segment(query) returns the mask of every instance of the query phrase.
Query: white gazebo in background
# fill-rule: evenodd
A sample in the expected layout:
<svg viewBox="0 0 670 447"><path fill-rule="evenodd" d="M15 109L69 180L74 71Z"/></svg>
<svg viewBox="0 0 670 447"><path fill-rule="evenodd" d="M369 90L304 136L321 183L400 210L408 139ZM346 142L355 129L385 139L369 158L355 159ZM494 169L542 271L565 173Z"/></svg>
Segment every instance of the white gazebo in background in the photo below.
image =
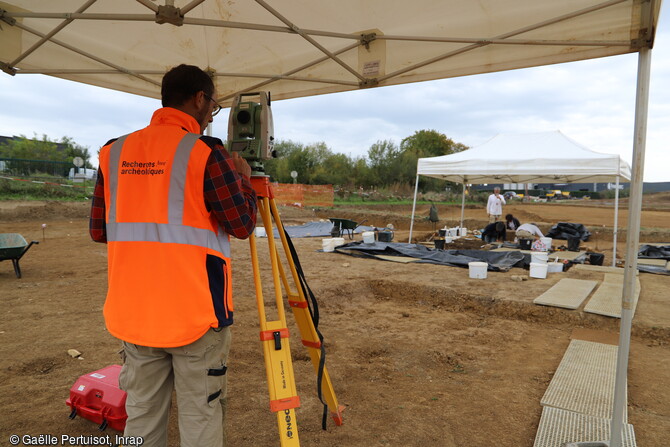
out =
<svg viewBox="0 0 670 447"><path fill-rule="evenodd" d="M419 176L426 176L463 184L463 190L460 226L463 227L465 196L465 188L467 184L516 183L572 183L615 182L616 186L615 199L613 249L613 266L615 265L618 223L619 183L631 181L631 168L619 155L594 152L566 136L559 131L522 134L501 134L482 144L473 148L453 154L419 159L417 165L417 173L410 231L411 241L418 190Z"/></svg>

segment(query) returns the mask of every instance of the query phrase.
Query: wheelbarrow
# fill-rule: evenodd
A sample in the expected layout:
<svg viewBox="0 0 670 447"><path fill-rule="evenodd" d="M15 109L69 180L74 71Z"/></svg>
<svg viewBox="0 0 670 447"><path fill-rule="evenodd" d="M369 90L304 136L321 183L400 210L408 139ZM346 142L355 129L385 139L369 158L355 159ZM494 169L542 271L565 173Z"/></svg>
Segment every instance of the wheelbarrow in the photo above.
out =
<svg viewBox="0 0 670 447"><path fill-rule="evenodd" d="M333 227L331 231L331 237L341 237L345 232L349 235L349 239L353 239L354 230L359 226L366 222L364 221L360 223L347 219L335 218L328 218L333 223Z"/></svg>
<svg viewBox="0 0 670 447"><path fill-rule="evenodd" d="M15 233L0 233L0 262L6 260L11 260L13 264L14 270L17 278L21 278L21 271L19 261L21 258L33 244L39 244L39 241L31 241L29 245L21 234Z"/></svg>

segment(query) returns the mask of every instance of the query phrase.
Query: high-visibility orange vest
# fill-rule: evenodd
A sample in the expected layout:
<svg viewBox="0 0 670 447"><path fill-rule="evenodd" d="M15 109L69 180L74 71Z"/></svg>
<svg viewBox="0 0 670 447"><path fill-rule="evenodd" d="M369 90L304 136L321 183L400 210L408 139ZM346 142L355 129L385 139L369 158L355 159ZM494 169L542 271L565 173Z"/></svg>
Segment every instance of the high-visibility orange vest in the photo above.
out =
<svg viewBox="0 0 670 447"><path fill-rule="evenodd" d="M206 208L203 190L205 168L212 149L200 139L198 121L173 107L156 110L149 126L106 145L100 152L100 165L105 187L106 227L108 246L108 293L104 308L106 326L112 335L129 343L154 347L173 347L186 345L198 339L211 327L231 325L233 312L229 236L220 229L211 212Z"/></svg>

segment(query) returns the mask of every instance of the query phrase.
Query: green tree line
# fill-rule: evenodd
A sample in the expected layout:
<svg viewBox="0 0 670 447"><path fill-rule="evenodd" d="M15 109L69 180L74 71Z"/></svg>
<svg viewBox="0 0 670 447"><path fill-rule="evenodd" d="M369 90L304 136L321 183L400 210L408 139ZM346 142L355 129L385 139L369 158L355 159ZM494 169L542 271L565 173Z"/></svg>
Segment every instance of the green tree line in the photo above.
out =
<svg viewBox="0 0 670 447"><path fill-rule="evenodd" d="M463 151L469 147L456 142L436 130L420 130L402 140L399 145L390 140L380 140L371 145L365 156L352 156L334 152L323 142L306 145L295 141L280 141L275 144L278 158L265 161L265 167L272 180L282 183L292 183L291 171L298 172L297 182L305 184L331 184L339 188L375 188L380 189L403 186L412 190L415 182L417 162L419 158L445 155ZM84 167L91 168L89 148L81 146L68 137L63 137L57 141L51 140L45 135L31 139L22 135L0 145L0 159L39 160L72 163L73 157L81 157L85 162ZM420 177L420 187L422 191L433 191L444 190L445 182L435 179Z"/></svg>
<svg viewBox="0 0 670 447"><path fill-rule="evenodd" d="M291 171L297 172L297 182L305 184L330 184L344 188L386 188L399 185L409 185L413 188L416 176L417 162L419 158L447 155L468 149L464 144L455 142L443 134L434 130L420 130L402 140L399 145L390 140L379 140L368 149L366 156L353 157L345 154L335 153L323 142L307 145L291 141L280 141L274 145L278 155L276 159L264 161L266 172L272 180L282 183L292 183ZM439 190L444 189L445 182L439 180L421 177L419 187L423 190Z"/></svg>

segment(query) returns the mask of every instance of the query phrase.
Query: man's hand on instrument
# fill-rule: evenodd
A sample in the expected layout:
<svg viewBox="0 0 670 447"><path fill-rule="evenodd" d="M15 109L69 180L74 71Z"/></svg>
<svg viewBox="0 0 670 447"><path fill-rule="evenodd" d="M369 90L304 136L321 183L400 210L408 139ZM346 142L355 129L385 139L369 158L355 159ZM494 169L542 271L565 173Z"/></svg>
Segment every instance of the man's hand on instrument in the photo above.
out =
<svg viewBox="0 0 670 447"><path fill-rule="evenodd" d="M246 176L248 179L251 175L251 169L249 165L245 159L241 157L238 152L232 152L232 160L235 167L238 173L238 174Z"/></svg>

